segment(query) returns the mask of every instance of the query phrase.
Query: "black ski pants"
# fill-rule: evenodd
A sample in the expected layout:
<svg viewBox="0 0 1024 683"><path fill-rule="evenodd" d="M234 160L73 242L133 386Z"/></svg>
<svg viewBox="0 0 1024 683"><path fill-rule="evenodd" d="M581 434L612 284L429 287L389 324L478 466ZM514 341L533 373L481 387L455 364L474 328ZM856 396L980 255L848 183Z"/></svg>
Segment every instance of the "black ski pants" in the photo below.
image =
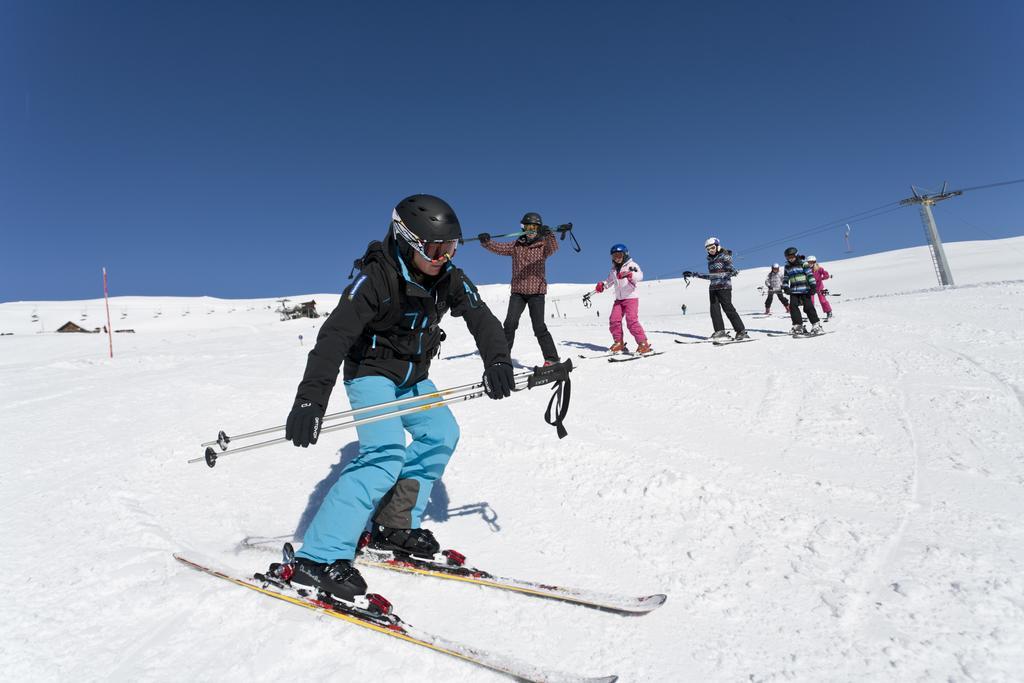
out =
<svg viewBox="0 0 1024 683"><path fill-rule="evenodd" d="M817 324L820 320L814 305L813 294L809 293L798 294L795 293L791 294L790 312L793 325L802 325L803 321L800 311L801 307L806 314L809 321L813 324Z"/></svg>
<svg viewBox="0 0 1024 683"><path fill-rule="evenodd" d="M541 348L545 361L558 362L559 358L554 342L545 322L545 294L535 294L529 295L512 293L503 327L510 353L513 346L516 332L524 309L528 306L534 333Z"/></svg>
<svg viewBox="0 0 1024 683"><path fill-rule="evenodd" d="M736 332L744 331L745 327L740 317L731 301L731 289L721 289L719 290L709 290L710 306L710 313L712 318L714 330L716 332L724 330L724 323L722 315L723 310Z"/></svg>
<svg viewBox="0 0 1024 683"><path fill-rule="evenodd" d="M770 309L773 299L773 297L777 297L780 302L785 306L789 306L789 303L781 291L769 291L768 295L765 302L765 308L766 310Z"/></svg>

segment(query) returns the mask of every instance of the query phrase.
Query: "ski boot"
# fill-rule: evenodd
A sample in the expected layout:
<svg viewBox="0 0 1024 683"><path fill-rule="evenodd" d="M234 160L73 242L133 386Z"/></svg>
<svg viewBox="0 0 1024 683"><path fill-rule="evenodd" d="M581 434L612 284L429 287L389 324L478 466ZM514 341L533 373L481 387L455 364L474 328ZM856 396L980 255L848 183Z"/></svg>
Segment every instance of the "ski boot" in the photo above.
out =
<svg viewBox="0 0 1024 683"><path fill-rule="evenodd" d="M320 563L298 556L291 565L283 565L292 567L291 574L288 578L292 586L305 586L327 594L338 600L353 603L366 594L367 584L350 560L337 560L331 563Z"/></svg>
<svg viewBox="0 0 1024 683"><path fill-rule="evenodd" d="M766 309L764 313L765 316L771 315L771 313L770 309Z"/></svg>
<svg viewBox="0 0 1024 683"><path fill-rule="evenodd" d="M637 349L637 354L644 355L642 354L652 353L653 349L648 341L643 341L645 342L640 343Z"/></svg>
<svg viewBox="0 0 1024 683"><path fill-rule="evenodd" d="M390 528L375 524L369 540L369 547L378 550L392 551L398 555L405 555L427 560L434 560L436 555L440 552L440 546L429 529L404 529Z"/></svg>
<svg viewBox="0 0 1024 683"><path fill-rule="evenodd" d="M366 584L350 560L337 560L331 563L320 563L304 558L296 558L294 549L289 542L283 546L283 562L271 564L267 572L254 574L253 578L264 583L264 587L270 585L294 591L303 598L317 601L319 607L325 607L391 629L402 622L392 613L392 604L385 598L377 594L366 592Z"/></svg>
<svg viewBox="0 0 1024 683"><path fill-rule="evenodd" d="M746 329L744 329L737 332L734 337L734 341L739 341L751 338L750 337Z"/></svg>
<svg viewBox="0 0 1024 683"><path fill-rule="evenodd" d="M812 336L818 335L824 333L824 331L820 322L813 324L812 328L808 334Z"/></svg>
<svg viewBox="0 0 1024 683"><path fill-rule="evenodd" d="M824 321L827 322L831 320L833 316L833 314L831 311L827 312L826 313L826 317Z"/></svg>
<svg viewBox="0 0 1024 683"><path fill-rule="evenodd" d="M790 334L795 337L798 336L807 336L807 331L802 323L798 325L794 325L791 327Z"/></svg>
<svg viewBox="0 0 1024 683"><path fill-rule="evenodd" d="M624 353L629 353L625 342L620 340L621 341L615 341L609 349L610 354Z"/></svg>
<svg viewBox="0 0 1024 683"><path fill-rule="evenodd" d="M711 335L710 339L715 340L726 340L731 339L729 332L725 330L720 330L715 332Z"/></svg>

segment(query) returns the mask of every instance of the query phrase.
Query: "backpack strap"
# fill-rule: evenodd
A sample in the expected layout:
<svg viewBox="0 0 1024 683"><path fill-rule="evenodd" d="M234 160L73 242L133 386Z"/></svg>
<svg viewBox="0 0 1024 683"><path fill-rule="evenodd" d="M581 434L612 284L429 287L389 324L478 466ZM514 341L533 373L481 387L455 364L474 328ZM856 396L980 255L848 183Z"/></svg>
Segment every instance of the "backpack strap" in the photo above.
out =
<svg viewBox="0 0 1024 683"><path fill-rule="evenodd" d="M355 260L349 275L350 280L356 270L363 272L371 263L378 263L385 277L388 291L388 295L383 303L389 304L386 308L382 307L382 309L370 324L369 328L375 332L386 331L398 324L402 317L401 300L401 288L398 272L388 264L384 256L383 245L380 241L373 241L368 246L366 253L361 257Z"/></svg>

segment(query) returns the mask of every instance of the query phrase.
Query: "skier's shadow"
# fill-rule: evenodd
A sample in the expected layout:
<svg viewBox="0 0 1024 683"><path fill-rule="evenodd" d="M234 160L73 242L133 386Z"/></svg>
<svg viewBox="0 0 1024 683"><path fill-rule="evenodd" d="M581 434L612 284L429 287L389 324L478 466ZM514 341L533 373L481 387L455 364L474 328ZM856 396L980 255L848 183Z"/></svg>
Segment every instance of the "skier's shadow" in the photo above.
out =
<svg viewBox="0 0 1024 683"><path fill-rule="evenodd" d="M454 507L450 507L450 499L443 479L437 481L432 488L431 495L423 515L423 521L430 520L441 522L446 522L452 517L472 515L479 514L483 521L487 523L492 532L500 532L501 528L497 521L497 514L486 501Z"/></svg>
<svg viewBox="0 0 1024 683"><path fill-rule="evenodd" d="M450 360L468 358L470 357L479 356L480 354L478 350L474 350L469 352L461 354L451 355L443 358L442 360Z"/></svg>
<svg viewBox="0 0 1024 683"><path fill-rule="evenodd" d="M598 351L607 351L607 346L583 342L571 341L562 341L561 343L566 346L585 350Z"/></svg>
<svg viewBox="0 0 1024 683"><path fill-rule="evenodd" d="M446 522L452 517L478 514L494 533L502 529L497 522L497 513L485 502L459 506L454 508L450 506L450 498L443 480L435 482L423 516L423 520L431 520L439 522ZM301 542L309 525L329 492L340 477L346 466L359 455L359 444L356 440L346 445L339 451L340 457L338 462L333 465L327 475L315 486L308 499L306 507L300 516L293 535L294 541Z"/></svg>
<svg viewBox="0 0 1024 683"><path fill-rule="evenodd" d="M650 330L650 333L655 334L664 334L677 336L686 338L702 340L708 338L704 335L694 334L667 330Z"/></svg>

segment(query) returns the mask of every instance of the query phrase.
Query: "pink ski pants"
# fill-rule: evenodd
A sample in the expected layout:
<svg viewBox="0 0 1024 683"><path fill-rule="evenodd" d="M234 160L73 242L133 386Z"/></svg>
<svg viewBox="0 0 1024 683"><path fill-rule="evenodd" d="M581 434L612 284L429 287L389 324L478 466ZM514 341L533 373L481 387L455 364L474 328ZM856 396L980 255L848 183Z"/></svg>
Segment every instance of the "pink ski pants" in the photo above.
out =
<svg viewBox="0 0 1024 683"><path fill-rule="evenodd" d="M645 332L638 319L638 298L615 300L609 319L609 326L614 342L622 341L623 335L621 322L624 315L630 333L640 345L647 340Z"/></svg>

